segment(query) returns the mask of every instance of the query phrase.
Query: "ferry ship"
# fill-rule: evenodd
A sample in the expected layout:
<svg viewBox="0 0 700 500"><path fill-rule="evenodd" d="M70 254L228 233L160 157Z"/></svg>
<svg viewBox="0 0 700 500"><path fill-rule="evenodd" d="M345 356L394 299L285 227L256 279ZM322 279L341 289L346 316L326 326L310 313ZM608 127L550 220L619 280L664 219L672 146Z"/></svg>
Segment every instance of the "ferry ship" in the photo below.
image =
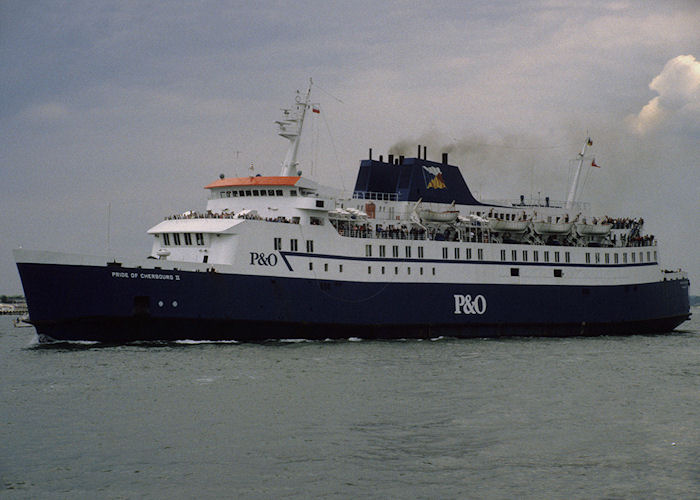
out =
<svg viewBox="0 0 700 500"><path fill-rule="evenodd" d="M343 197L298 172L297 153L307 111L316 111L310 101L311 84L276 123L289 145L279 176L221 177L207 185L206 209L169 216L147 231L154 243L150 255L137 260L18 249L14 253L28 304L30 319L42 341L85 340L109 342L191 340L265 341L272 339L375 339L461 337L613 335L669 332L690 317L688 276L683 271L666 271L659 266L659 241L645 233L642 218L593 217L585 204L577 201L581 171L588 163L585 154L592 140L585 140L566 202L519 200L508 203L488 203L475 199L457 166L449 164L447 153L438 161L428 160L426 148L417 145L415 157L372 155L361 161L352 197Z"/></svg>

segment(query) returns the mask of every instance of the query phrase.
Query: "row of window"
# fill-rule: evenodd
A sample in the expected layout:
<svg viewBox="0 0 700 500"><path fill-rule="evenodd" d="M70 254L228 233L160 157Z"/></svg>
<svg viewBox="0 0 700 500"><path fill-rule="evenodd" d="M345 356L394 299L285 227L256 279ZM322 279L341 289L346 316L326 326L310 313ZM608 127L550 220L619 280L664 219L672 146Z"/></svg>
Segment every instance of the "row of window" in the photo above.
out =
<svg viewBox="0 0 700 500"><path fill-rule="evenodd" d="M171 246L171 240L173 246L179 246L184 244L186 246L191 246L193 243L193 235L194 237L195 245L200 246L204 246L204 237L203 233L162 233L163 245L167 246Z"/></svg>
<svg viewBox="0 0 700 500"><path fill-rule="evenodd" d="M392 258L397 258L401 257L399 245L391 245L392 254ZM412 247L407 244L404 248L403 256L408 259L412 258ZM365 257L372 257L373 251L373 246L368 243L365 247ZM424 246L417 246L417 258L422 259L424 258ZM386 245L379 245L379 257L386 257ZM465 259L469 260L472 259L472 248L465 248ZM460 259L461 249L459 248L454 248L454 259ZM448 247L444 247L442 251L444 259L449 259ZM477 260L483 260L483 249L477 249Z"/></svg>
<svg viewBox="0 0 700 500"><path fill-rule="evenodd" d="M636 252L632 251L629 255L631 263L636 263L638 258L638 263L643 263L646 253L646 262L652 262L652 251L642 251ZM616 253L613 253L613 264L619 264L620 254ZM628 263L628 252L622 252L622 263L624 264ZM601 263L601 255L599 251L594 254L595 263ZM605 264L610 264L610 254L605 252L603 256ZM588 251L585 256L586 263L591 263L591 255ZM657 251L653 250L653 262L657 262Z"/></svg>
<svg viewBox="0 0 700 500"><path fill-rule="evenodd" d="M387 274L387 270L386 266L380 266L379 270L382 275ZM324 262L323 267L323 272L329 272L329 264ZM418 275L424 275L425 273L423 267L418 267ZM308 267L310 271L314 271L314 262L309 262ZM395 275L398 275L400 269L398 266L394 266L393 271ZM412 268L407 266L406 271L407 275L412 275ZM373 266L368 266L367 270L369 275L373 273ZM343 273L343 264L338 264L338 272ZM432 266L431 270L433 277L436 273L436 269Z"/></svg>
<svg viewBox="0 0 700 500"><path fill-rule="evenodd" d="M628 261L628 252L619 253L599 252L592 253L596 264L601 263L602 258L605 264L610 264L612 254L612 263L620 264L620 254L623 264L641 262L653 262L657 261L657 251L640 251L638 252L630 252ZM517 250L510 250L510 261L557 263L562 262L560 251L521 250L520 255ZM405 245L401 256L400 245L391 245L391 258L398 258L403 257L407 259L412 259L412 246ZM378 245L378 257L383 258L387 257L387 250L386 245ZM452 254L455 260L462 260L462 248L455 247ZM306 253L314 253L314 240L306 240ZM298 252L298 239L290 239L290 251ZM373 245L367 244L365 248L365 257L373 257ZM274 250L282 250L282 238L274 238ZM464 260L472 260L472 248L464 248ZM450 259L449 247L442 247L442 259ZM417 258L424 259L424 246L417 246ZM571 263L571 253L565 250L563 263ZM483 248L478 248L476 254L477 260L484 260ZM503 249L500 252L500 261L507 261L507 250ZM585 263L592 263L591 252L585 252Z"/></svg>
<svg viewBox="0 0 700 500"><path fill-rule="evenodd" d="M284 190L278 189L239 189L241 190L221 191L220 194L221 198L241 197L260 196L284 196ZM294 189L289 191L289 196L296 197L298 192Z"/></svg>
<svg viewBox="0 0 700 500"><path fill-rule="evenodd" d="M532 262L540 262L540 250L532 250ZM550 262L550 251L542 251L542 262ZM527 263L529 256L529 250L522 250L522 261ZM511 261L518 261L518 250L511 250ZM557 263L561 262L560 253L562 252L556 251L553 254L554 258L553 262ZM569 263L571 262L570 252L566 251L564 254L564 262ZM501 250L500 255L501 261L506 261L506 257L507 253L506 250Z"/></svg>
<svg viewBox="0 0 700 500"><path fill-rule="evenodd" d="M606 252L601 255L601 251L593 253L594 262L597 264L601 263L602 258L605 264L619 264L621 255L623 264L640 262L638 263L644 263L646 253L646 262L652 262L652 254L653 256L653 263L657 261L657 251L641 251L637 252L630 252L628 261L628 252L622 252L621 254L617 252L613 253ZM539 262L540 255L539 250L532 250L532 262ZM529 250L522 250L520 261L527 262L529 255ZM543 262L550 262L550 251L542 251ZM518 261L518 250L511 250L511 261ZM585 262L588 264L592 263L592 256L591 252L585 252ZM564 262L571 263L570 251L564 251ZM553 251L554 262L557 263L561 261L559 251ZM506 261L507 254L506 250L500 250L500 257L501 261ZM445 249L443 249L443 257L445 257Z"/></svg>
<svg viewBox="0 0 700 500"><path fill-rule="evenodd" d="M298 252L298 239L292 238L290 241L289 250L293 252ZM282 238L275 237L273 241L274 250L282 250ZM306 253L314 253L314 240L306 240Z"/></svg>

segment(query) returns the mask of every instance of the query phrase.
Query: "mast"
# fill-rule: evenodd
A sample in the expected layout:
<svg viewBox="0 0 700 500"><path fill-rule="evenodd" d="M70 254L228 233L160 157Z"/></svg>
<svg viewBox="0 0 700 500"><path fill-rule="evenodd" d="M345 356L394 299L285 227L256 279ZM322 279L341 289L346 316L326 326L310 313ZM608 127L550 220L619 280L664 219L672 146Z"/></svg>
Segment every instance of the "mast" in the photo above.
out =
<svg viewBox="0 0 700 500"><path fill-rule="evenodd" d="M585 152L587 147L592 145L592 140L588 136L579 155L579 161L570 190L567 199L566 209L572 209L576 199L576 194L577 190L583 163Z"/></svg>
<svg viewBox="0 0 700 500"><path fill-rule="evenodd" d="M290 142L282 167L280 176L296 176L298 163L296 160L305 114L309 104L312 81L313 80L309 79L309 86L304 100L298 90L293 108L283 109L283 118L275 122L279 128L279 135L289 140Z"/></svg>

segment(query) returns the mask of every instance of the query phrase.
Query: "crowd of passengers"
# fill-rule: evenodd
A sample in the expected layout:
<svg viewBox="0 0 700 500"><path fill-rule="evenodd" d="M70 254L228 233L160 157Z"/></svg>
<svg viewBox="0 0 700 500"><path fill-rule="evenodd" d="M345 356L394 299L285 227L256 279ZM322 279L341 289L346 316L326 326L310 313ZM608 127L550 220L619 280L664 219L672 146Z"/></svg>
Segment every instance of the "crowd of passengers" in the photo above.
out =
<svg viewBox="0 0 700 500"><path fill-rule="evenodd" d="M364 238L369 238L374 237L388 239L401 239L424 240L426 231L423 227L413 227L409 228L405 225L397 226L391 225L384 227L380 223L373 229L371 225L342 222L333 223L341 236L348 236Z"/></svg>
<svg viewBox="0 0 700 500"><path fill-rule="evenodd" d="M590 223L594 225L600 224L607 225L611 225L613 229L630 229L643 226L644 222L642 218L638 219L626 218L614 218L607 216L600 218L595 217L591 218ZM537 211L529 214L524 211L517 216L517 221L533 221L537 220ZM570 222L569 213L564 215L551 217L554 223L566 223ZM582 217L580 212L571 222L581 222L585 224L589 223L586 217ZM489 219L495 217L500 219L504 219L504 214L496 214L494 217L494 211L492 208L488 215ZM515 215L512 219L515 220Z"/></svg>
<svg viewBox="0 0 700 500"><path fill-rule="evenodd" d="M176 214L171 216L165 217L165 220L199 219L201 218L210 219L240 219L264 221L270 222L289 223L293 223L289 218L281 216L275 217L267 217L263 218L255 213L240 214L236 214L228 212L218 213L207 210L205 213L199 213L194 211L186 212L182 214Z"/></svg>
<svg viewBox="0 0 700 500"><path fill-rule="evenodd" d="M636 236L628 238L624 235L621 236L622 246L638 247L643 246L654 246L654 235L650 235Z"/></svg>

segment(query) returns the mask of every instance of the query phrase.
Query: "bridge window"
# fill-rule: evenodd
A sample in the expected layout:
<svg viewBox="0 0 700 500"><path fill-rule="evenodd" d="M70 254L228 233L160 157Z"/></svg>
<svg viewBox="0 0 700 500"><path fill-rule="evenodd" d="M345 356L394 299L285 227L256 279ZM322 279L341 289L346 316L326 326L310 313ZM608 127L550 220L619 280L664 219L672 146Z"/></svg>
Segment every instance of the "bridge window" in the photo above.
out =
<svg viewBox="0 0 700 500"><path fill-rule="evenodd" d="M231 197L236 197L238 196L238 192L239 191L235 190L231 192Z"/></svg>
<svg viewBox="0 0 700 500"><path fill-rule="evenodd" d="M533 250L533 260L534 262L538 262L539 258L539 252L535 250L534 252Z"/></svg>
<svg viewBox="0 0 700 500"><path fill-rule="evenodd" d="M259 192L258 190L254 190L252 191L253 195L254 196L259 196Z"/></svg>
<svg viewBox="0 0 700 500"><path fill-rule="evenodd" d="M393 245L392 248L392 255L394 258L398 258L399 256L399 248L397 245Z"/></svg>
<svg viewBox="0 0 700 500"><path fill-rule="evenodd" d="M608 264L610 263L610 255L607 253L605 253L605 263Z"/></svg>
<svg viewBox="0 0 700 500"><path fill-rule="evenodd" d="M557 263L560 262L560 252L556 251L555 251L554 255L556 264Z"/></svg>
<svg viewBox="0 0 700 500"><path fill-rule="evenodd" d="M178 233L173 233L173 239L174 245L179 246L181 243L180 238L180 234Z"/></svg>
<svg viewBox="0 0 700 500"><path fill-rule="evenodd" d="M627 253L625 251L623 254L623 262L625 265L628 261Z"/></svg>
<svg viewBox="0 0 700 500"><path fill-rule="evenodd" d="M483 249L479 248L478 250L477 248L477 256L478 260L483 260Z"/></svg>
<svg viewBox="0 0 700 500"><path fill-rule="evenodd" d="M591 261L590 254L591 253L587 252L585 254L585 261L586 263L590 263Z"/></svg>
<svg viewBox="0 0 700 500"><path fill-rule="evenodd" d="M614 263L617 264L619 263L619 255L620 254L616 253L614 255Z"/></svg>
<svg viewBox="0 0 700 500"><path fill-rule="evenodd" d="M465 251L465 259L467 260L471 260L472 256L472 252L471 248L466 248Z"/></svg>
<svg viewBox="0 0 700 500"><path fill-rule="evenodd" d="M379 256L381 257L385 257L386 255L386 249L385 245L379 245Z"/></svg>
<svg viewBox="0 0 700 500"><path fill-rule="evenodd" d="M444 259L448 259L448 249L447 247L443 247L442 250L442 258Z"/></svg>
<svg viewBox="0 0 700 500"><path fill-rule="evenodd" d="M549 262L549 251L544 251L544 260L545 262Z"/></svg>
<svg viewBox="0 0 700 500"><path fill-rule="evenodd" d="M639 261L640 263L643 262L643 252L640 251L639 254Z"/></svg>
<svg viewBox="0 0 700 500"><path fill-rule="evenodd" d="M184 233L184 237L185 245L192 245L192 241L191 234L189 233Z"/></svg>
<svg viewBox="0 0 700 500"><path fill-rule="evenodd" d="M242 197L245 197L246 195L244 190L240 190L242 191L239 191L239 195Z"/></svg>
<svg viewBox="0 0 700 500"><path fill-rule="evenodd" d="M528 252L527 250L523 250L522 253L522 260L526 262L528 259Z"/></svg>
<svg viewBox="0 0 700 500"><path fill-rule="evenodd" d="M501 261L505 261L506 259L506 252L503 248L500 252L500 255Z"/></svg>
<svg viewBox="0 0 700 500"><path fill-rule="evenodd" d="M418 258L422 259L423 257L424 259L424 248L421 246L419 246L418 249Z"/></svg>
<svg viewBox="0 0 700 500"><path fill-rule="evenodd" d="M314 251L314 244L313 240L307 240L306 243L306 249L307 253L313 253Z"/></svg>
<svg viewBox="0 0 700 500"><path fill-rule="evenodd" d="M565 254L565 261L566 263L570 263L571 256L569 251L566 251Z"/></svg>
<svg viewBox="0 0 700 500"><path fill-rule="evenodd" d="M411 247L409 246L405 246L405 257L407 258L411 258Z"/></svg>
<svg viewBox="0 0 700 500"><path fill-rule="evenodd" d="M169 235L168 233L164 233L162 234L163 238L163 244L167 246L171 245L170 244L170 240Z"/></svg>
<svg viewBox="0 0 700 500"><path fill-rule="evenodd" d="M512 261L517 261L517 251L512 249L511 254Z"/></svg>
<svg viewBox="0 0 700 500"><path fill-rule="evenodd" d="M636 254L633 252L631 252L631 262L634 263L636 262Z"/></svg>
<svg viewBox="0 0 700 500"><path fill-rule="evenodd" d="M655 251L653 252L654 258L655 263L657 260L657 251Z"/></svg>
<svg viewBox="0 0 700 500"><path fill-rule="evenodd" d="M199 245L204 245L204 238L203 233L195 233L196 244Z"/></svg>
<svg viewBox="0 0 700 500"><path fill-rule="evenodd" d="M597 252L595 254L595 261L596 263L600 263L600 254L601 253Z"/></svg>
<svg viewBox="0 0 700 500"><path fill-rule="evenodd" d="M280 190L275 190L276 196L283 196L283 190L280 189Z"/></svg>
<svg viewBox="0 0 700 500"><path fill-rule="evenodd" d="M290 190L290 196L294 197L297 196L297 191L295 190Z"/></svg>
<svg viewBox="0 0 700 500"><path fill-rule="evenodd" d="M251 196L252 194L251 190L247 190L245 191L246 195L247 196Z"/></svg>
<svg viewBox="0 0 700 500"><path fill-rule="evenodd" d="M454 257L456 260L460 259L460 249L459 247L455 247L454 250Z"/></svg>
<svg viewBox="0 0 700 500"><path fill-rule="evenodd" d="M296 252L298 249L298 240L296 239L291 239L290 242L290 251Z"/></svg>
<svg viewBox="0 0 700 500"><path fill-rule="evenodd" d="M273 196L275 195L275 191L273 189L269 189L267 192L268 196Z"/></svg>
<svg viewBox="0 0 700 500"><path fill-rule="evenodd" d="M282 246L282 239L278 237L275 237L273 241L274 243L274 250L281 250Z"/></svg>
<svg viewBox="0 0 700 500"><path fill-rule="evenodd" d="M365 256L367 257L371 257L372 255L372 245L368 245L365 245Z"/></svg>

